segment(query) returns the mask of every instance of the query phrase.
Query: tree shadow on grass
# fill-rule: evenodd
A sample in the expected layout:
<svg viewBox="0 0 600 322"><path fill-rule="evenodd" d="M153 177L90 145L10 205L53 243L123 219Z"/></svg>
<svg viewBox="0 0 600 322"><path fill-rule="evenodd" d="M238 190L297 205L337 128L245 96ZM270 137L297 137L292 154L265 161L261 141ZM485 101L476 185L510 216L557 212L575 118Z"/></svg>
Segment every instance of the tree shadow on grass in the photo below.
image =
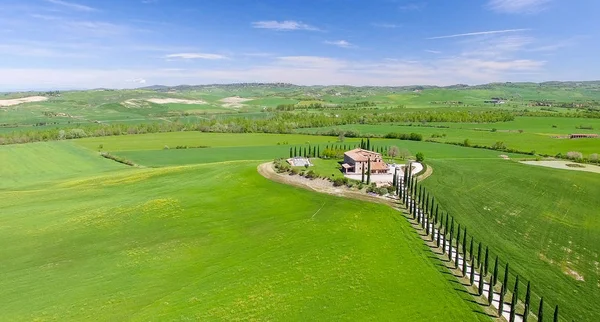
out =
<svg viewBox="0 0 600 322"><path fill-rule="evenodd" d="M481 310L473 309L475 310L472 310L474 313L484 315L493 319L496 318L498 318L498 316L493 314L488 313Z"/></svg>

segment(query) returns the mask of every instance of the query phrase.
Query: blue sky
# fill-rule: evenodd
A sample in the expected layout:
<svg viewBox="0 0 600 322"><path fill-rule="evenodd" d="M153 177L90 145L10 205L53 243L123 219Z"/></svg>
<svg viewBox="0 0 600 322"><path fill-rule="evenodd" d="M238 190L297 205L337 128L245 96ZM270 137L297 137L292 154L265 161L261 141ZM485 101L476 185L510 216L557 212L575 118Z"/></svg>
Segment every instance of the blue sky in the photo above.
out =
<svg viewBox="0 0 600 322"><path fill-rule="evenodd" d="M286 82L305 85L347 84L351 85L474 84L501 81L600 80L600 0L415 0L278 0L248 1L136 0L1 0L0 8L0 90L86 88L106 87L127 88L156 84L170 85L245 82Z"/></svg>

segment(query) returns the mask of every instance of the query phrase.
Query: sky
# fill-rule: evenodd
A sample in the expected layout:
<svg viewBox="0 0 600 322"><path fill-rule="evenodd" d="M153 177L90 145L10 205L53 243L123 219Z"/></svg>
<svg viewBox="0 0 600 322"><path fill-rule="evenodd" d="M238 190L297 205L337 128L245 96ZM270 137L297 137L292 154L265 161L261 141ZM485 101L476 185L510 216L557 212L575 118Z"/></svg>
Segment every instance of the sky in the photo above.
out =
<svg viewBox="0 0 600 322"><path fill-rule="evenodd" d="M167 85L254 82L282 82L303 85L367 85L386 86L474 84L512 81L599 80L600 74L600 1L592 0L231 0L0 0L0 90L29 90L111 88L133 88L158 84Z"/></svg>

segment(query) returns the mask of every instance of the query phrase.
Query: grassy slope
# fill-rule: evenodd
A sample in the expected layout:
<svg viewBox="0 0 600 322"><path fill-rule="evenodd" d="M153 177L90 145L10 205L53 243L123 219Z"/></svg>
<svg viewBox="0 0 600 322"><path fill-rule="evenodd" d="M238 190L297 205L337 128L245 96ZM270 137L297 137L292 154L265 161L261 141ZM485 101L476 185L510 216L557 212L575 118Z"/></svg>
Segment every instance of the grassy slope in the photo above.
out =
<svg viewBox="0 0 600 322"><path fill-rule="evenodd" d="M461 223L466 225L473 236L498 253L503 260L508 260L512 268L523 277L530 279L539 294L547 296L546 300L561 306L561 311L567 316L583 321L600 320L597 304L600 300L600 271L598 267L600 248L600 218L597 211L600 207L600 175L564 170L558 170L529 166L507 161L433 160L429 162L434 168L433 176L425 181L425 185L449 212ZM585 282L580 282L565 273L571 270L583 275Z"/></svg>
<svg viewBox="0 0 600 322"><path fill-rule="evenodd" d="M478 309L439 272L419 238L399 214L385 206L327 196L274 183L259 176L253 163L225 163L188 167L132 170L128 173L101 175L93 179L66 181L32 191L0 192L0 257L2 261L0 268L0 320L17 320L227 320L254 319L277 320L421 320L452 321L487 320L487 316L475 313Z"/></svg>
<svg viewBox="0 0 600 322"><path fill-rule="evenodd" d="M0 190L38 184L56 179L89 175L111 170L126 169L127 167L101 157L96 153L80 147L70 142L54 142L52 143L37 143L21 145L0 146Z"/></svg>

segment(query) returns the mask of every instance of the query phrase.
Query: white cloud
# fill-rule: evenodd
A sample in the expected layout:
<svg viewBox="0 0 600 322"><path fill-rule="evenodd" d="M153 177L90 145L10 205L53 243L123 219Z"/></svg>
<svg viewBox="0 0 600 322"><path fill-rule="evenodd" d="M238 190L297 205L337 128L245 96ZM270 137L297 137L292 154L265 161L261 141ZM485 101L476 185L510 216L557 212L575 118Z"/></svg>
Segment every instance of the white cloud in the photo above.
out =
<svg viewBox="0 0 600 322"><path fill-rule="evenodd" d="M301 22L291 20L281 21L272 21L263 21L253 22L252 24L254 28L265 29L270 29L282 31L304 30L315 31L320 30L317 28Z"/></svg>
<svg viewBox="0 0 600 322"><path fill-rule="evenodd" d="M145 79L141 78L136 78L127 80L125 81L127 82L139 84L145 84L148 82Z"/></svg>
<svg viewBox="0 0 600 322"><path fill-rule="evenodd" d="M437 39L455 38L460 37L479 36L484 35L488 35L505 33L509 33L527 31L531 29L507 29L505 30L498 30L488 31L476 32L457 34L425 38L430 40Z"/></svg>
<svg viewBox="0 0 600 322"><path fill-rule="evenodd" d="M428 49L424 51L430 53L435 54L440 54L443 52L435 50L431 50Z"/></svg>
<svg viewBox="0 0 600 322"><path fill-rule="evenodd" d="M401 11L418 11L424 9L427 5L427 3L423 3L425 2L421 3L410 3L403 5L401 5L397 8Z"/></svg>
<svg viewBox="0 0 600 322"><path fill-rule="evenodd" d="M536 13L544 9L546 4L552 0L489 0L488 6L493 10L497 12L508 13Z"/></svg>
<svg viewBox="0 0 600 322"><path fill-rule="evenodd" d="M392 29L399 28L402 26L400 25L399 25L391 23L372 23L371 25L375 27L381 28L385 28Z"/></svg>
<svg viewBox="0 0 600 322"><path fill-rule="evenodd" d="M179 53L175 54L170 54L166 56L165 57L165 58L170 59L183 59L188 60L195 59L216 60L228 59L227 58L227 57L223 55L216 54L202 53Z"/></svg>
<svg viewBox="0 0 600 322"><path fill-rule="evenodd" d="M45 1L50 3L68 8L72 10L80 11L89 12L97 11L97 9L89 6L83 5L76 3L59 0L45 0Z"/></svg>
<svg viewBox="0 0 600 322"><path fill-rule="evenodd" d="M354 45L345 40L338 40L336 41L324 41L325 44L336 46L343 48L349 48L354 47Z"/></svg>

